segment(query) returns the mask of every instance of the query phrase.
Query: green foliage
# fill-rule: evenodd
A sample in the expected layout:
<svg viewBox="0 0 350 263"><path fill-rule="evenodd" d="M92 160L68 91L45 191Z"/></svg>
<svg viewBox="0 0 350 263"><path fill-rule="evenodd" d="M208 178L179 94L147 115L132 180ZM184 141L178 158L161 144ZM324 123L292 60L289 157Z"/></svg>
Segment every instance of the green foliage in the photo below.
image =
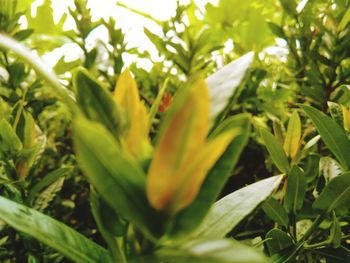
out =
<svg viewBox="0 0 350 263"><path fill-rule="evenodd" d="M153 54L138 49L128 42L118 17L93 19L95 10L90 9L87 0L75 0L58 20L51 0L35 1L38 6L35 13L32 0L0 0L0 262L122 262L263 262L348 262L349 258L350 146L350 55L348 47L350 36L350 4L349 0L293 1L222 0L199 9L194 2L184 5L178 4L174 13L168 20L160 21L143 12L118 3L121 7L152 21L161 33L155 34L152 28L144 28L145 35L153 44L160 56L160 61L153 61ZM79 58L69 62L62 53L52 71L36 55L46 58L61 51L57 48L70 43L79 49ZM95 39L95 33L103 31L107 38ZM140 59L152 66L147 70L139 65ZM74 29L66 31L64 24L70 20ZM127 71L125 62L131 58L135 59Z"/></svg>

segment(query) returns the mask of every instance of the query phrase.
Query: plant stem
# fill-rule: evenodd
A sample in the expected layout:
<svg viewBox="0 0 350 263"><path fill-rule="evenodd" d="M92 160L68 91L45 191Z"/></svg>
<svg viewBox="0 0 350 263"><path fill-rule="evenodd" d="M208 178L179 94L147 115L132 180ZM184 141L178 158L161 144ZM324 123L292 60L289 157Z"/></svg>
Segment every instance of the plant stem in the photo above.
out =
<svg viewBox="0 0 350 263"><path fill-rule="evenodd" d="M65 88L59 81L55 75L55 74L48 70L48 67L37 57L28 49L22 45L17 41L5 35L0 33L0 48L12 51L13 52L31 66L36 72L39 75L53 88L55 92L63 102L67 104L67 105L72 111L74 113L78 112L78 108L76 104L73 96L70 91Z"/></svg>

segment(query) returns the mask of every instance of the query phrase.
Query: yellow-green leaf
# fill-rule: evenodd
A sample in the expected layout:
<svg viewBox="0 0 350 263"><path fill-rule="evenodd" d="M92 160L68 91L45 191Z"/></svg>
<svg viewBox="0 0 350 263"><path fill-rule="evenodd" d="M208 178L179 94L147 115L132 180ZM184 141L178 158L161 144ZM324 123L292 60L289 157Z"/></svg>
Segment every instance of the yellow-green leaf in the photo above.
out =
<svg viewBox="0 0 350 263"><path fill-rule="evenodd" d="M294 111L289 121L286 136L283 147L287 155L293 159L296 155L299 147L299 145L301 134L301 122L298 114L297 111Z"/></svg>
<svg viewBox="0 0 350 263"><path fill-rule="evenodd" d="M342 104L342 108L343 122L343 126L346 131L350 131L350 113L348 109L344 106Z"/></svg>
<svg viewBox="0 0 350 263"><path fill-rule="evenodd" d="M152 162L149 169L147 187L148 198L153 206L158 209L162 209L170 203L172 198L170 190L180 182L176 182L180 179L173 176L186 169L192 162L193 157L200 153L206 143L209 121L209 96L206 84L202 79L193 85L188 92L180 94L174 100L174 107L168 113L160 129L160 133L154 153Z"/></svg>
<svg viewBox="0 0 350 263"><path fill-rule="evenodd" d="M126 131L122 139L123 148L132 156L138 159L144 159L151 151L151 145L148 138L148 116L146 108L140 98L136 82L131 75L130 71L127 68L120 76L118 80L114 94L114 98L116 102L121 108L127 123Z"/></svg>

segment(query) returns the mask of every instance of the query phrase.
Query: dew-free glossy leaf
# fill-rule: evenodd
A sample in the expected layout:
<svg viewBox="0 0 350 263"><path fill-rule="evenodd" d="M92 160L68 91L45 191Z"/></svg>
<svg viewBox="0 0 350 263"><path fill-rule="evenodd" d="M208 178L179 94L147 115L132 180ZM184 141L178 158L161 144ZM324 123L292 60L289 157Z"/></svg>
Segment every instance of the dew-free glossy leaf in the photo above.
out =
<svg viewBox="0 0 350 263"><path fill-rule="evenodd" d="M267 216L280 225L287 227L288 225L289 220L288 215L285 209L284 208L275 198L271 197L267 199L267 200L263 202L262 207L263 210Z"/></svg>
<svg viewBox="0 0 350 263"><path fill-rule="evenodd" d="M307 185L305 176L303 171L297 166L293 166L287 177L287 184L284 203L284 206L288 213L293 213L295 216L299 212L303 205Z"/></svg>
<svg viewBox="0 0 350 263"><path fill-rule="evenodd" d="M349 155L350 147L350 142L347 137L345 133L339 125L333 120L325 114L310 106L304 105L300 105L300 106L312 120L322 139L327 146L332 152L338 160L342 166L342 167L346 169L350 168L350 153Z"/></svg>
<svg viewBox="0 0 350 263"><path fill-rule="evenodd" d="M283 231L279 229L276 228L269 231L266 236L266 239L271 239L266 241L266 243L270 256L274 255L274 254L278 253L284 249L285 249L294 245L294 243L292 239L288 234Z"/></svg>
<svg viewBox="0 0 350 263"><path fill-rule="evenodd" d="M339 213L346 212L350 206L350 171L336 177L330 181L320 195L313 204L314 209L322 210L329 213L333 210Z"/></svg>
<svg viewBox="0 0 350 263"><path fill-rule="evenodd" d="M52 218L25 206L19 204L2 197L0 197L0 218L17 230L27 234L47 245L55 249L73 261L82 263L111 262L109 252L71 228L59 222Z"/></svg>
<svg viewBox="0 0 350 263"><path fill-rule="evenodd" d="M210 124L212 125L217 117L224 109L227 105L230 99L240 84L247 70L253 61L254 57L254 52L250 52L232 62L216 72L212 75L207 78L206 82L208 86L210 97Z"/></svg>
<svg viewBox="0 0 350 263"><path fill-rule="evenodd" d="M195 236L203 238L219 238L223 237L228 233L247 216L262 202L271 195L271 194L280 184L282 176L275 176L260 181L245 187L230 194L217 201L211 209L207 216L200 226L195 232Z"/></svg>
<svg viewBox="0 0 350 263"><path fill-rule="evenodd" d="M261 129L261 135L264 141L266 147L270 155L276 166L281 172L286 173L288 172L289 168L289 164L288 159L282 147L273 135L268 131L264 129Z"/></svg>

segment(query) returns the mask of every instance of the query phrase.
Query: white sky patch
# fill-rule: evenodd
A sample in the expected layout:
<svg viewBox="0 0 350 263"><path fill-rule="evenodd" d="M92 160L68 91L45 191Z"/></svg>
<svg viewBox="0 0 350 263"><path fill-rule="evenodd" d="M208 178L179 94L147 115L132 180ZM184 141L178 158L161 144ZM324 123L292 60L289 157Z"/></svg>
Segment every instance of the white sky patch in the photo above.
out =
<svg viewBox="0 0 350 263"><path fill-rule="evenodd" d="M143 32L144 26L154 33L161 35L161 28L155 22L143 17L117 5L117 0L88 0L88 6L91 10L93 20L97 20L103 18L113 17L116 21L116 25L122 29L125 34L125 40L129 47L137 47L141 51L145 50L149 51L153 60L158 60L162 59L158 56L157 51L153 45L148 39ZM146 13L158 20L166 20L175 14L177 0L119 0L118 2L126 5L130 7ZM57 50L46 55L43 59L51 66L53 66L64 53L66 62L77 59L81 53L78 47L68 43ZM68 7L73 7L74 0L52 0L55 21L58 21L62 14L68 12ZM89 36L88 43L92 44L99 39L107 42L108 34L105 28L99 27ZM218 0L194 0L200 10L204 10L205 5L208 3L217 4ZM136 59L136 55L131 55L125 54L124 59L126 65L130 64ZM74 28L74 21L69 15L65 24L65 29L70 29ZM146 69L151 67L149 61L141 59L137 61L138 65ZM190 0L179 0L182 5L190 2ZM38 0L33 4L37 7L43 0Z"/></svg>

